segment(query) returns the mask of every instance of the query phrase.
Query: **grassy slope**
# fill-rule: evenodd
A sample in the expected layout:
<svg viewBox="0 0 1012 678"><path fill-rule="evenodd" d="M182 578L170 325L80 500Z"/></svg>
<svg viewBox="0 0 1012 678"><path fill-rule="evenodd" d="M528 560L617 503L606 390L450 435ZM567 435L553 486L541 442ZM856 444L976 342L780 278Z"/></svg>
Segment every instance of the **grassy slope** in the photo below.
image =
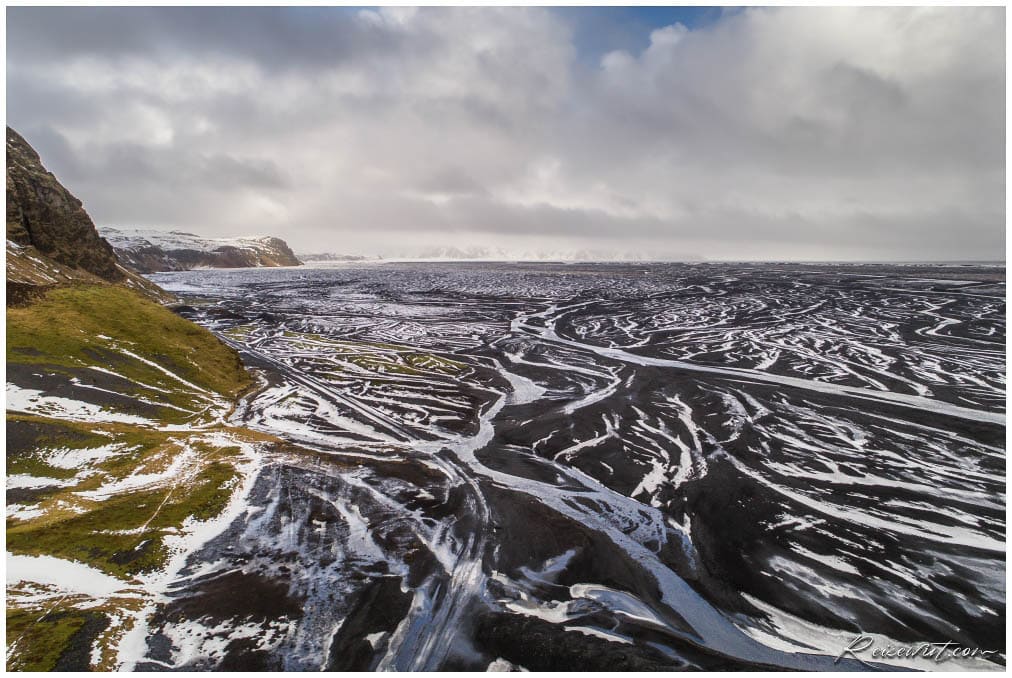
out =
<svg viewBox="0 0 1012 678"><path fill-rule="evenodd" d="M199 419L207 414L184 415L168 407L149 425L73 421L36 414L7 413L7 473L52 479L52 485L24 492L7 502L28 507L35 513L7 520L7 549L13 553L44 554L78 561L128 581L136 574L159 569L168 557L162 538L178 531L187 521L211 519L224 508L237 484L238 448L209 440L208 433L223 432L241 441L263 440L263 436ZM228 403L252 382L236 354L208 332L127 288L106 284L80 285L50 289L41 299L23 308L7 308L7 343L8 381L12 368L27 367L40 374L78 375L90 365L114 370L122 378L118 384L132 384L125 394L204 411L211 393L221 403ZM49 671L79 652L80 635L75 635L93 612L75 606L80 600L18 604L9 592L7 612L8 669ZM187 465L171 477L102 498L80 497L79 492L98 489L130 476L157 475L185 450L190 450ZM198 390L126 353L122 349L155 363L193 384ZM183 421L204 429L159 430L160 425ZM76 460L74 469L53 461L61 455ZM89 450L112 449L113 453L89 460ZM100 663L108 669L108 656Z"/></svg>
<svg viewBox="0 0 1012 678"><path fill-rule="evenodd" d="M211 446L194 434L168 433L120 425L91 426L77 424L85 431L100 430L121 447L119 453L101 461L81 466L90 473L72 485L37 494L35 506L43 510L43 515L26 521L10 520L7 525L7 547L10 552L37 555L43 554L86 563L109 574L128 580L135 574L152 571L163 565L167 554L161 540L179 529L187 518L203 520L216 516L229 501L237 474L233 465L238 448ZM138 473L155 473L166 468L188 446L197 452L191 464L167 481L98 499L84 499L78 493L100 489L104 484ZM49 424L44 418L8 416L8 426L27 422ZM47 448L36 448L36 454L45 455Z"/></svg>
<svg viewBox="0 0 1012 678"><path fill-rule="evenodd" d="M208 331L125 288L111 285L84 285L53 289L37 302L23 308L7 308L7 362L72 367L96 363L94 352L106 350L111 340L137 354L162 365L194 384L230 398L249 385L250 379L237 355ZM117 372L142 382L172 388L180 386L177 381L143 362L127 360L121 365L114 366Z"/></svg>

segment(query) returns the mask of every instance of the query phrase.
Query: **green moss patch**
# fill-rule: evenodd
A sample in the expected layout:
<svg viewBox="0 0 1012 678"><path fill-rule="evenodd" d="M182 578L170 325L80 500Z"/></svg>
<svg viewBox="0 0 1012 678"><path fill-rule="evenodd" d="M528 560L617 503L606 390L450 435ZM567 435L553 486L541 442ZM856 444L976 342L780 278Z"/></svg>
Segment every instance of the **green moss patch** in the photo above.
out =
<svg viewBox="0 0 1012 678"><path fill-rule="evenodd" d="M93 618L105 618L98 613L73 610L60 610L47 612L39 609L13 609L8 607L6 613L6 637L8 650L7 671L46 671L59 670L58 665L67 663L65 658L72 653L85 628ZM62 670L83 670L80 668L65 668Z"/></svg>

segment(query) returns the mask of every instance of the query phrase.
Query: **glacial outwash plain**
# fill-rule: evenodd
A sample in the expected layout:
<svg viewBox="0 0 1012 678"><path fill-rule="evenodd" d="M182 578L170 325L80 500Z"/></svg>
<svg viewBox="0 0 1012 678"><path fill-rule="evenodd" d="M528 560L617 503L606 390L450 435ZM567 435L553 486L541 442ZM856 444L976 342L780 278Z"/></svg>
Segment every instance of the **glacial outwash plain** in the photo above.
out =
<svg viewBox="0 0 1012 678"><path fill-rule="evenodd" d="M840 653L860 633L881 645L941 640L999 652L948 662L944 668L1003 670L1005 614L1005 266L927 264L347 263L336 266L169 271L142 277L121 263L82 209L16 133L7 130L7 669L12 670L486 670L867 669L869 665ZM930 658L878 666L937 668Z"/></svg>

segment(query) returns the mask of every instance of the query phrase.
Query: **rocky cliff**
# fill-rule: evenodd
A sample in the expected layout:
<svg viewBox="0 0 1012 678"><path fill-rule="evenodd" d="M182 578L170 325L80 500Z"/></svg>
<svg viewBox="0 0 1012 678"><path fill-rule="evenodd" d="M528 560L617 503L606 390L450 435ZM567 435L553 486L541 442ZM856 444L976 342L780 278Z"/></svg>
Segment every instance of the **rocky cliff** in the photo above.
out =
<svg viewBox="0 0 1012 678"><path fill-rule="evenodd" d="M117 255L125 264L142 273L184 270L196 268L232 268L255 267L297 266L302 264L283 239L267 236L213 239L179 231L166 231L105 228L100 231L114 247Z"/></svg>
<svg viewBox="0 0 1012 678"><path fill-rule="evenodd" d="M35 150L16 132L8 126L6 146L7 152L6 175L7 199L7 240L22 248L31 248L64 267L86 272L108 281L122 281L127 273L118 265L112 246L100 237L91 219L80 201L58 182L54 175L46 170Z"/></svg>
<svg viewBox="0 0 1012 678"><path fill-rule="evenodd" d="M26 304L53 288L73 284L105 284L114 283L134 289L150 299L162 302L171 301L174 297L119 263L111 245L101 237L80 201L65 188L43 165L37 152L16 132L8 127L6 176L7 197L6 284L8 306Z"/></svg>

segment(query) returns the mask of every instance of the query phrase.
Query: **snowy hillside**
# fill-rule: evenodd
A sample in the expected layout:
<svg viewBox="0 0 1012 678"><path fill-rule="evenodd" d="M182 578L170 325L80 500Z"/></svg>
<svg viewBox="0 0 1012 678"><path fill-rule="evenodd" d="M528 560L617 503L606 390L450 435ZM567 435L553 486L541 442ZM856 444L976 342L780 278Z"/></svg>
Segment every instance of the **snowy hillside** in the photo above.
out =
<svg viewBox="0 0 1012 678"><path fill-rule="evenodd" d="M201 268L230 268L284 266L296 266L302 264L283 240L269 236L255 236L236 238L208 238L180 231L169 231L133 229L101 228L100 232L114 247L119 258L130 266L143 273Z"/></svg>

